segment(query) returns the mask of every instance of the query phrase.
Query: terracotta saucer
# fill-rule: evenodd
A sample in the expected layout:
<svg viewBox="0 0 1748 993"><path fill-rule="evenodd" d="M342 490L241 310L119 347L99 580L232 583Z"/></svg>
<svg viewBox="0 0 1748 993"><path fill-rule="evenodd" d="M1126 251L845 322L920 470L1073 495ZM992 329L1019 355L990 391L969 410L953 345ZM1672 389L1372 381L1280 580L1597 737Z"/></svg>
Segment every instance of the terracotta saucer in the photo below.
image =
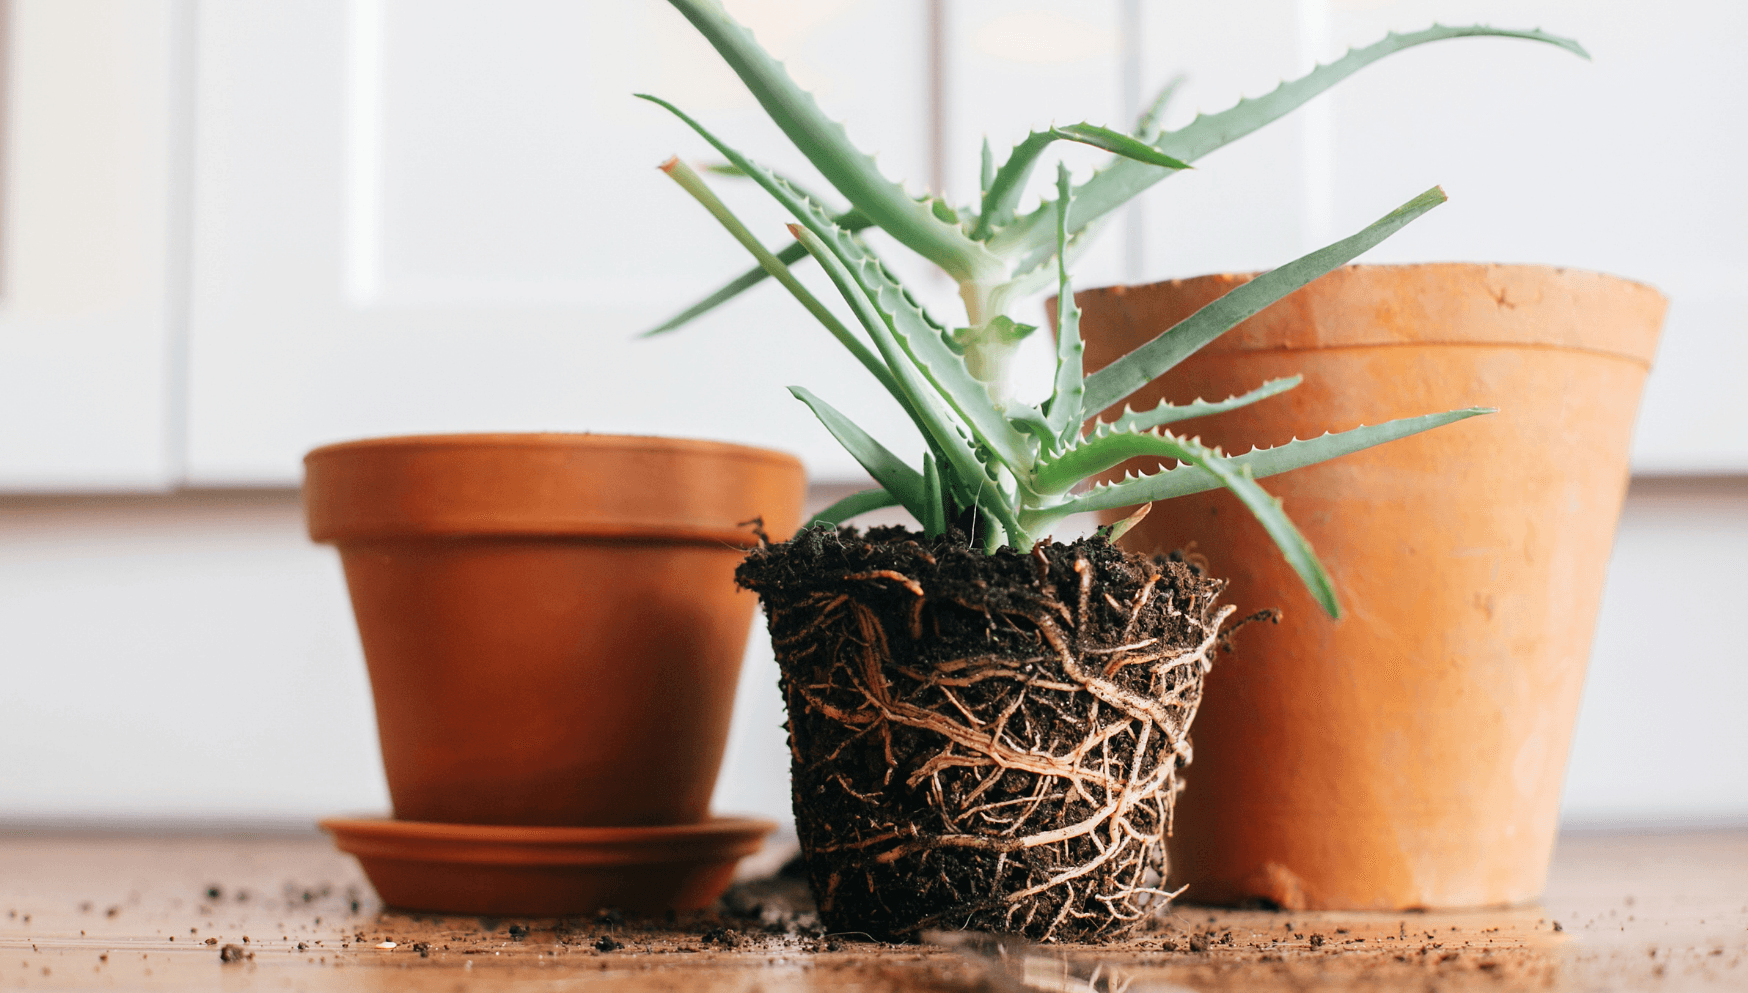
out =
<svg viewBox="0 0 1748 993"><path fill-rule="evenodd" d="M611 907L634 913L703 909L725 890L740 859L757 851L777 824L761 819L718 817L701 824L641 827L527 827L430 823L377 818L332 818L321 822L340 850L356 856L385 905L444 913L517 916L568 916Z"/></svg>

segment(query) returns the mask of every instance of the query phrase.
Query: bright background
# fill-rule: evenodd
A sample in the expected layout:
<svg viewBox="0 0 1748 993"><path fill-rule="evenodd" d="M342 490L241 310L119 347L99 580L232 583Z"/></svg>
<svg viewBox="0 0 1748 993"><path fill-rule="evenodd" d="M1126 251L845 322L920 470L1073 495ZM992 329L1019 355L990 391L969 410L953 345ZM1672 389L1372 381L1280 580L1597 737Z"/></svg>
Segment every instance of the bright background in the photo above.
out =
<svg viewBox="0 0 1748 993"><path fill-rule="evenodd" d="M673 152L702 157L702 144L632 90L668 96L755 157L808 172L709 48L659 0L14 0L6 6L0 206L0 822L304 823L331 812L386 809L367 685L335 555L304 540L296 490L301 453L319 443L374 434L460 430L599 430L715 437L790 449L808 461L820 503L860 473L781 387L807 383L901 448L909 431L844 354L769 286L680 334L642 343L632 335L747 264L739 250L653 167ZM1187 77L1167 122L1175 126L1384 34L1437 22L1540 26L1581 39L1594 62L1519 40L1455 40L1390 57L1300 112L1160 185L1128 209L1078 269L1080 286L1271 267L1359 227L1436 181L1453 199L1363 261L1515 260L1601 269L1653 283L1674 301L1634 447L1635 478L1621 524L1567 786L1568 825L1748 823L1748 649L1733 623L1748 580L1748 409L1736 401L1748 376L1748 60L1748 6L1729 0L1241 0L1213 5L1172 0L728 0L893 177L963 199L975 192L978 142L986 133L998 151L1050 121L1121 124L1168 77ZM786 757L769 648L755 631L717 807L787 817ZM732 183L726 192L776 241L780 217ZM924 294L947 309L951 287L912 266ZM1098 157L1069 155L1083 175Z"/></svg>

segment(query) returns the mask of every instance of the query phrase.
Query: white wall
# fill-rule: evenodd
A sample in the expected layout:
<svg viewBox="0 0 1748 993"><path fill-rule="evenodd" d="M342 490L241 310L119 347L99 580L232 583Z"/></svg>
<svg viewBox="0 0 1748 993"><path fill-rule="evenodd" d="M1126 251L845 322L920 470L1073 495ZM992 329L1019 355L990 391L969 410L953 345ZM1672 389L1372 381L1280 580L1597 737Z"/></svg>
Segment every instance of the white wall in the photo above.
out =
<svg viewBox="0 0 1748 993"><path fill-rule="evenodd" d="M1564 816L1568 824L1748 822L1748 643L1741 632L1743 594L1748 591L1748 478L1637 479L1629 493L1614 551L1567 781Z"/></svg>
<svg viewBox="0 0 1748 993"><path fill-rule="evenodd" d="M0 497L0 672L0 821L154 819L304 822L338 812L387 809L366 678L335 553L306 541L296 494L288 490L69 500ZM1739 594L1748 587L1748 479L1641 482L1634 485L1622 522L1568 778L1565 817L1571 824L1748 823L1748 653L1735 626ZM761 631L755 633L743 677L716 808L788 819L787 762L775 668Z"/></svg>

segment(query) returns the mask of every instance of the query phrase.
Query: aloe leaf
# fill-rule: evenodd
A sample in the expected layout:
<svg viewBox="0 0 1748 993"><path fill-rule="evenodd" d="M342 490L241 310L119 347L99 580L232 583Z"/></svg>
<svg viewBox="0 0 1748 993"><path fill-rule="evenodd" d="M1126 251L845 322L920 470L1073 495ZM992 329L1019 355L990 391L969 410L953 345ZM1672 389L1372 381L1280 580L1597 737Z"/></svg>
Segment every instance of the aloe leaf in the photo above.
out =
<svg viewBox="0 0 1748 993"><path fill-rule="evenodd" d="M1008 157L984 185L978 223L971 232L971 238L979 240L989 238L993 232L1012 222L1026 182L1042 153L1055 138L1049 132L1034 132L1012 149Z"/></svg>
<svg viewBox="0 0 1748 993"><path fill-rule="evenodd" d="M1161 123L1164 113L1172 98L1187 79L1185 74L1180 73L1172 77L1163 85L1137 119L1134 130L1135 136L1150 143L1157 139L1161 129Z"/></svg>
<svg viewBox="0 0 1748 993"><path fill-rule="evenodd" d="M1317 68L1301 78L1284 83L1263 97L1241 100L1227 111L1199 116L1187 126L1161 136L1153 145L1176 159L1191 163L1287 114L1364 67L1390 54L1426 43L1453 38L1483 36L1525 39L1552 44L1588 59L1588 54L1574 41L1542 32L1471 26L1434 26L1425 30L1401 34L1392 33L1371 46L1349 50L1342 58ZM1077 231L1091 221L1118 208L1175 171L1120 158L1080 187L1069 223L1070 231ZM988 242L991 251L1004 257L1019 255L1050 241L1051 205L1044 205L997 233Z"/></svg>
<svg viewBox="0 0 1748 993"><path fill-rule="evenodd" d="M1031 463L1031 443L1006 420L990 393L989 385L972 374L965 357L953 345L948 331L933 322L899 282L891 276L872 251L843 231L828 229L822 240L827 241L886 319L893 335L931 384L972 431L977 439L1010 467L1019 470Z"/></svg>
<svg viewBox="0 0 1748 993"><path fill-rule="evenodd" d="M869 511L902 505L900 500L882 487L857 492L837 501L810 517L801 530L824 524L835 527L849 519Z"/></svg>
<svg viewBox="0 0 1748 993"><path fill-rule="evenodd" d="M987 239L997 230L1013 222L1016 210L1025 186L1043 151L1056 140L1067 140L1090 145L1153 166L1171 169L1188 169L1189 165L1163 153L1148 143L1105 127L1083 122L1032 133L1011 151L1008 158L984 186L984 194L978 221L970 234L973 239Z"/></svg>
<svg viewBox="0 0 1748 993"><path fill-rule="evenodd" d="M882 175L873 159L852 145L842 125L823 114L813 96L795 84L782 66L759 46L747 29L733 20L716 0L671 0L672 4L699 30L743 81L779 128L851 205L900 242L939 265L960 282L998 278L1003 266L979 243L967 237L956 223L943 223L929 208L908 196L901 186Z"/></svg>
<svg viewBox="0 0 1748 993"><path fill-rule="evenodd" d="M931 454L924 454L922 510L923 514L919 519L926 537L934 538L944 532L946 527L946 515L944 506L942 485L936 462Z"/></svg>
<svg viewBox="0 0 1748 993"><path fill-rule="evenodd" d="M1255 450L1226 459L1234 465L1247 468L1258 479L1316 464L1474 416L1496 412L1494 408L1472 407L1401 419L1304 440L1295 440L1273 448ZM1197 466L1189 465L1110 483L1096 485L1090 491L1077 495L1050 510L1057 515L1113 509L1201 492L1218 487L1220 482Z"/></svg>
<svg viewBox="0 0 1748 993"><path fill-rule="evenodd" d="M732 178L747 179L751 178L747 173L730 161L706 163L703 168L705 172ZM772 170L773 173L806 196L823 204L828 201L807 185L798 181L791 175ZM853 209L843 212L847 214L854 213Z"/></svg>
<svg viewBox="0 0 1748 993"><path fill-rule="evenodd" d="M1173 170L1191 169L1190 165L1167 154L1150 144L1109 128L1084 122L1077 124L1056 127L1051 130L1052 135L1092 146L1141 163Z"/></svg>
<svg viewBox="0 0 1748 993"><path fill-rule="evenodd" d="M1005 527L1010 535L1024 535L1013 511L1005 502L995 479L983 464L971 442L937 404L937 394L898 341L874 293L861 286L844 261L833 251L834 247L805 227L791 224L791 231L816 259L871 336L914 408L925 435L932 440L962 484L978 483L975 501ZM1002 427L1012 430L1004 421Z"/></svg>
<svg viewBox="0 0 1748 993"><path fill-rule="evenodd" d="M1045 414L1035 406L1011 400L1006 408L1006 415L1010 423L1017 429L1037 439L1046 450L1057 446L1056 434Z"/></svg>
<svg viewBox="0 0 1748 993"><path fill-rule="evenodd" d="M766 279L770 274L761 266L754 266L698 302L653 328L641 333L640 337L649 337L676 329L730 300ZM849 231L860 231L870 226L870 222L857 211L849 210L831 218L835 224ZM789 265L808 257L799 243L793 241L774 253L779 262ZM729 164L733 176L745 178L747 174ZM723 167L711 167L710 171L726 174Z"/></svg>
<svg viewBox="0 0 1748 993"><path fill-rule="evenodd" d="M1083 344L1079 331L1079 311L1074 299L1066 258L1068 241L1067 219L1072 200L1072 186L1067 165L1058 162L1057 237L1058 289L1057 366L1053 389L1046 411L1052 438L1051 449L1059 449L1067 445L1082 423L1083 381Z"/></svg>
<svg viewBox="0 0 1748 993"><path fill-rule="evenodd" d="M1141 505L1136 511L1111 525L1097 529L1097 533L1114 543L1121 539L1121 537L1147 517L1154 505L1150 503Z"/></svg>
<svg viewBox="0 0 1748 993"><path fill-rule="evenodd" d="M885 490L920 520L924 512L924 484L922 476L839 411L806 389L798 386L790 386L790 392L809 407L832 435Z"/></svg>
<svg viewBox="0 0 1748 993"><path fill-rule="evenodd" d="M1115 420L1099 425L1099 430L1122 431L1147 430L1177 422L1222 413L1249 405L1292 389L1302 382L1302 377L1297 375L1268 381L1258 388L1222 401L1211 402L1199 399L1190 403L1180 405L1162 402L1150 410L1139 412L1127 410Z"/></svg>
<svg viewBox="0 0 1748 993"><path fill-rule="evenodd" d="M1058 282L1059 273L1055 264L1061 256L1053 242L1039 248L1018 263L1011 278L989 291L990 310L1049 288ZM1102 218L1069 235L1066 251L1066 261L1071 269L1111 218Z"/></svg>
<svg viewBox="0 0 1748 993"><path fill-rule="evenodd" d="M995 170L992 151L987 135L982 142L980 162L980 195L987 195L994 180Z"/></svg>
<svg viewBox="0 0 1748 993"><path fill-rule="evenodd" d="M950 345L947 331L931 320L900 283L890 276L873 252L835 224L822 206L803 195L766 168L742 155L672 104L650 95L642 97L671 111L780 202L803 225L830 248L829 252L853 268L854 277L891 320L890 327L919 365L981 441L1012 467L1030 465L1029 443L1002 416L984 384L971 375L962 358Z"/></svg>
<svg viewBox="0 0 1748 993"><path fill-rule="evenodd" d="M1331 618L1340 618L1340 609L1332 582L1306 539L1285 513L1280 499L1271 495L1258 484L1249 466L1235 466L1193 441L1179 442L1192 456L1184 460L1198 465L1214 476L1241 501L1263 527L1290 566L1299 576L1307 589Z"/></svg>
<svg viewBox="0 0 1748 993"><path fill-rule="evenodd" d="M1067 480L1067 485L1137 456L1155 456L1175 459L1196 467L1220 485L1232 491L1260 523L1317 600L1332 617L1340 615L1332 585L1306 541L1283 512L1280 501L1257 485L1253 466L1225 458L1195 440L1181 438L1167 433L1123 433L1108 435L1077 447L1057 462L1041 470L1038 477L1039 488L1052 489Z"/></svg>
<svg viewBox="0 0 1748 993"><path fill-rule="evenodd" d="M703 205L735 239L753 255L763 269L781 283L818 320L891 392L896 392L897 385L886 365L822 303L796 279L785 264L765 247L687 164L675 156L660 168Z"/></svg>
<svg viewBox="0 0 1748 993"><path fill-rule="evenodd" d="M1233 327L1296 290L1372 248L1416 218L1447 199L1441 188L1436 187L1418 196L1356 234L1243 283L1149 341L1086 378L1084 409L1094 414L1122 400Z"/></svg>

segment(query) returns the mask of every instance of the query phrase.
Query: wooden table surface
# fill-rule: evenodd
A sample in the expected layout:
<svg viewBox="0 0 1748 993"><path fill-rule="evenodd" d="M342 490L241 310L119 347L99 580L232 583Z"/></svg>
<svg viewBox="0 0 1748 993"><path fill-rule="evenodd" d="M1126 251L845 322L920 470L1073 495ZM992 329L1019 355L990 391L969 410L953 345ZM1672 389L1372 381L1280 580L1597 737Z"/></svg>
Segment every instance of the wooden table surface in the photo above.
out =
<svg viewBox="0 0 1748 993"><path fill-rule="evenodd" d="M1357 914L1231 911L1179 905L1152 930L1121 946L888 946L791 932L773 909L762 924L743 893L739 918L701 915L655 926L598 921L503 920L415 915L381 908L354 863L319 837L149 837L33 833L0 834L0 989L243 990L983 990L1415 990L1748 990L1748 830L1630 835L1572 834L1562 837L1545 901L1533 907L1451 913ZM234 946L237 962L220 961L225 946Z"/></svg>

